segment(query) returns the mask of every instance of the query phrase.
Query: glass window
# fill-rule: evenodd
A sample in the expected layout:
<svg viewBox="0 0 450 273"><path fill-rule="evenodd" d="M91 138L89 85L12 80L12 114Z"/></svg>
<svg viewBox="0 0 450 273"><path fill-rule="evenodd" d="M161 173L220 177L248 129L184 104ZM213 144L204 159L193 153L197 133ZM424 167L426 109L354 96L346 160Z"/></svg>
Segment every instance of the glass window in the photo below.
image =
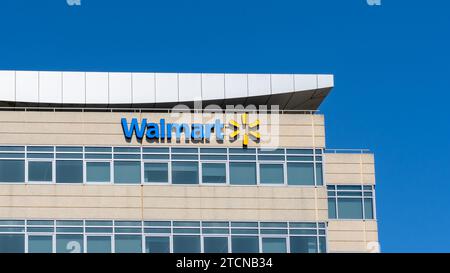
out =
<svg viewBox="0 0 450 273"><path fill-rule="evenodd" d="M373 202L371 198L365 198L364 201L365 219L374 219L373 210Z"/></svg>
<svg viewBox="0 0 450 273"><path fill-rule="evenodd" d="M190 235L176 235L174 236L173 237L173 252L176 253L200 253L200 236Z"/></svg>
<svg viewBox="0 0 450 273"><path fill-rule="evenodd" d="M172 162L172 183L175 184L198 184L199 182L198 167L198 163L196 162Z"/></svg>
<svg viewBox="0 0 450 273"><path fill-rule="evenodd" d="M228 253L228 238L226 237L204 237L204 253Z"/></svg>
<svg viewBox="0 0 450 273"><path fill-rule="evenodd" d="M168 237L146 237L145 240L145 252L148 253L170 253L170 238Z"/></svg>
<svg viewBox="0 0 450 273"><path fill-rule="evenodd" d="M114 164L114 182L116 183L131 184L140 184L141 182L141 171L140 164L142 164L138 161L115 161Z"/></svg>
<svg viewBox="0 0 450 273"><path fill-rule="evenodd" d="M286 239L284 238L262 238L262 247L263 253L287 253Z"/></svg>
<svg viewBox="0 0 450 273"><path fill-rule="evenodd" d="M291 185L314 185L314 170L313 163L297 163L289 162L288 165L288 171L287 169L288 177L288 184Z"/></svg>
<svg viewBox="0 0 450 273"><path fill-rule="evenodd" d="M111 253L111 237L109 236L87 236L87 253Z"/></svg>
<svg viewBox="0 0 450 273"><path fill-rule="evenodd" d="M24 235L18 234L0 234L0 253L24 253L25 251L25 239Z"/></svg>
<svg viewBox="0 0 450 273"><path fill-rule="evenodd" d="M139 235L115 235L115 252L118 253L141 253L142 251L142 237Z"/></svg>
<svg viewBox="0 0 450 273"><path fill-rule="evenodd" d="M257 236L232 236L232 253L259 253L259 240Z"/></svg>
<svg viewBox="0 0 450 273"><path fill-rule="evenodd" d="M202 182L205 183L226 183L226 167L225 163L203 163L202 166Z"/></svg>
<svg viewBox="0 0 450 273"><path fill-rule="evenodd" d="M256 183L256 163L248 162L231 162L230 165L230 184L241 185L255 185Z"/></svg>
<svg viewBox="0 0 450 273"><path fill-rule="evenodd" d="M108 162L86 162L86 181L89 182L109 182L111 181L110 176L111 173L110 168L110 163Z"/></svg>
<svg viewBox="0 0 450 273"><path fill-rule="evenodd" d="M38 161L29 161L28 164L28 181L39 182L51 182L52 180L52 162Z"/></svg>
<svg viewBox="0 0 450 273"><path fill-rule="evenodd" d="M284 171L283 164L260 164L260 183L265 184L283 184L284 182Z"/></svg>
<svg viewBox="0 0 450 273"><path fill-rule="evenodd" d="M323 177L322 164L320 163L316 163L316 179L317 185L323 185Z"/></svg>
<svg viewBox="0 0 450 273"><path fill-rule="evenodd" d="M145 163L144 166L144 182L163 182L167 183L168 181L168 163Z"/></svg>
<svg viewBox="0 0 450 273"><path fill-rule="evenodd" d="M59 183L82 183L83 181L83 161L79 160L57 160L56 163L56 182Z"/></svg>
<svg viewBox="0 0 450 273"><path fill-rule="evenodd" d="M25 167L24 160L0 160L0 182L24 182L25 178Z"/></svg>
<svg viewBox="0 0 450 273"><path fill-rule="evenodd" d="M53 251L53 246L52 248L53 241L52 236L48 235L48 236L35 235L32 235L28 236L28 253L52 253Z"/></svg>
<svg viewBox="0 0 450 273"><path fill-rule="evenodd" d="M361 198L338 198L338 215L339 219L363 219L363 213L362 202Z"/></svg>
<svg viewBox="0 0 450 273"><path fill-rule="evenodd" d="M316 253L317 251L317 237L309 236L291 236L290 239L290 243L291 253Z"/></svg>
<svg viewBox="0 0 450 273"><path fill-rule="evenodd" d="M329 219L335 219L337 218L336 211L336 199L334 198L329 198L328 201L328 215Z"/></svg>
<svg viewBox="0 0 450 273"><path fill-rule="evenodd" d="M70 234L64 235L59 234L57 235L56 236L56 252L59 253L83 253L83 235L74 234Z"/></svg>

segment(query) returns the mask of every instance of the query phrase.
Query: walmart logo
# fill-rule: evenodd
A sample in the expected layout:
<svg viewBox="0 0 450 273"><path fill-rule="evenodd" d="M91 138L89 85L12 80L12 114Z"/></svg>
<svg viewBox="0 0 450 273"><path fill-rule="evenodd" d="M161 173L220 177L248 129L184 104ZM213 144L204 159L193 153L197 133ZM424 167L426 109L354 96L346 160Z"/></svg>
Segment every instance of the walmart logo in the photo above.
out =
<svg viewBox="0 0 450 273"><path fill-rule="evenodd" d="M233 129L233 131L230 135L230 139L235 139L240 135L242 134L243 146L248 146L249 136L257 143L260 139L260 134L258 131L260 123L258 119L255 121L251 123L248 122L248 114L244 112L241 116L241 123L239 123L234 120L230 120L229 122Z"/></svg>
<svg viewBox="0 0 450 273"><path fill-rule="evenodd" d="M190 124L184 123L166 123L166 119L160 119L158 123L149 121L145 118L139 121L137 118L132 118L130 123L125 117L121 119L122 130L125 138L129 140L134 136L140 141L145 137L147 140L170 141L173 137L173 133L176 141L180 141L183 135L185 140L191 140L199 142L208 142L212 139L213 133L217 142L222 142L224 139L225 124L218 119L215 120L214 123L203 124L197 123ZM247 147L250 137L254 142L258 143L260 139L260 134L258 131L260 122L259 119L249 124L247 112L241 115L241 123L234 120L228 121L231 126L227 127L233 131L230 134L230 141L235 141L238 137L242 137L242 142L244 147Z"/></svg>

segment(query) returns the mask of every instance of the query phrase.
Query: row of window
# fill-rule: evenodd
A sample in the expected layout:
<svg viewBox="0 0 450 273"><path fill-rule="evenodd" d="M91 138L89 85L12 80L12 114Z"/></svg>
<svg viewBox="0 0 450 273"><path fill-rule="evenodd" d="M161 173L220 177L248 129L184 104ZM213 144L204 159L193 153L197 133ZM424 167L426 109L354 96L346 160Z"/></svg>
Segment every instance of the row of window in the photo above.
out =
<svg viewBox="0 0 450 273"><path fill-rule="evenodd" d="M53 253L112 253L224 253L311 253L326 252L325 223L297 222L231 222L159 221L72 221L56 221L30 220L26 221L16 220L2 220L0 224L0 253Z"/></svg>
<svg viewBox="0 0 450 273"><path fill-rule="evenodd" d="M37 182L42 183L106 183L129 184L153 183L192 184L270 185L323 185L322 160L322 150L314 149L280 149L270 150L231 148L188 148L154 147L105 147L13 146L0 146L0 182L9 183Z"/></svg>
<svg viewBox="0 0 450 273"><path fill-rule="evenodd" d="M327 185L328 197L328 214L329 219L375 219L375 202L374 187L370 185Z"/></svg>

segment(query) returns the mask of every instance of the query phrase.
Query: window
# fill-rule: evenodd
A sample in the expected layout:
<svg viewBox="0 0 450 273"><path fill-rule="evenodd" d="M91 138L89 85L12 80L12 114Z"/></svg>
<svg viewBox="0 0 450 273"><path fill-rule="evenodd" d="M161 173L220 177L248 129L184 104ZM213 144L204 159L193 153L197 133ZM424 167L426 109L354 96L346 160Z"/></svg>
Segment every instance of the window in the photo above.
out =
<svg viewBox="0 0 450 273"><path fill-rule="evenodd" d="M59 253L82 253L84 252L83 247L83 235L79 234L71 234L63 235L59 234L57 235L56 236L56 252Z"/></svg>
<svg viewBox="0 0 450 273"><path fill-rule="evenodd" d="M228 238L226 237L204 237L204 253L228 253Z"/></svg>
<svg viewBox="0 0 450 273"><path fill-rule="evenodd" d="M263 253L286 253L287 251L286 238L262 238L262 249Z"/></svg>
<svg viewBox="0 0 450 273"><path fill-rule="evenodd" d="M0 253L24 253L25 251L25 239L24 235L16 234L0 234Z"/></svg>
<svg viewBox="0 0 450 273"><path fill-rule="evenodd" d="M168 163L145 163L144 166L144 182L163 183L167 183L168 181Z"/></svg>
<svg viewBox="0 0 450 273"><path fill-rule="evenodd" d="M28 253L52 253L53 251L53 240L52 236L48 235L43 236L41 235L29 235L28 238Z"/></svg>
<svg viewBox="0 0 450 273"><path fill-rule="evenodd" d="M139 161L115 161L114 164L114 182L116 183L127 184L137 184L141 183L141 174L140 170L141 170Z"/></svg>
<svg viewBox="0 0 450 273"><path fill-rule="evenodd" d="M283 164L260 164L260 183L263 184L284 184L284 171Z"/></svg>
<svg viewBox="0 0 450 273"><path fill-rule="evenodd" d="M170 253L170 237L146 237L145 242L145 252L148 253Z"/></svg>
<svg viewBox="0 0 450 273"><path fill-rule="evenodd" d="M190 235L174 235L173 238L173 252L176 253L200 253L200 236Z"/></svg>
<svg viewBox="0 0 450 273"><path fill-rule="evenodd" d="M291 185L315 185L314 178L314 167L313 163L306 163L290 162L289 161L287 169L288 167L287 173L288 171L288 184Z"/></svg>
<svg viewBox="0 0 450 273"><path fill-rule="evenodd" d="M24 182L25 180L25 165L24 160L0 160L0 182Z"/></svg>
<svg viewBox="0 0 450 273"><path fill-rule="evenodd" d="M328 213L330 219L375 219L373 201L374 197L373 186L336 185L327 185L328 193Z"/></svg>
<svg viewBox="0 0 450 273"><path fill-rule="evenodd" d="M111 237L109 236L87 236L87 253L111 253Z"/></svg>
<svg viewBox="0 0 450 273"><path fill-rule="evenodd" d="M142 251L142 237L139 235L115 235L115 252L118 253L141 253Z"/></svg>
<svg viewBox="0 0 450 273"><path fill-rule="evenodd" d="M232 253L259 253L259 240L257 236L232 236Z"/></svg>
<svg viewBox="0 0 450 273"><path fill-rule="evenodd" d="M248 162L230 162L230 184L241 185L256 185L256 163Z"/></svg>
<svg viewBox="0 0 450 273"><path fill-rule="evenodd" d="M83 181L83 161L79 160L57 160L56 163L56 182L59 183L82 183Z"/></svg>
<svg viewBox="0 0 450 273"><path fill-rule="evenodd" d="M110 182L111 180L111 174L110 163L108 162L86 162L86 182Z"/></svg>
<svg viewBox="0 0 450 273"><path fill-rule="evenodd" d="M202 183L226 183L226 167L225 163L202 163Z"/></svg>
<svg viewBox="0 0 450 273"><path fill-rule="evenodd" d="M29 161L28 164L28 181L33 182L51 182L53 181L52 176L53 178L52 171L52 162L46 161Z"/></svg>
<svg viewBox="0 0 450 273"><path fill-rule="evenodd" d="M176 162L172 162L172 183L175 184L198 184L199 182L198 167L198 163L196 162L180 161L174 161Z"/></svg>
<svg viewBox="0 0 450 273"><path fill-rule="evenodd" d="M291 253L316 253L318 252L317 241L317 237L313 236L291 236L290 239L290 245Z"/></svg>

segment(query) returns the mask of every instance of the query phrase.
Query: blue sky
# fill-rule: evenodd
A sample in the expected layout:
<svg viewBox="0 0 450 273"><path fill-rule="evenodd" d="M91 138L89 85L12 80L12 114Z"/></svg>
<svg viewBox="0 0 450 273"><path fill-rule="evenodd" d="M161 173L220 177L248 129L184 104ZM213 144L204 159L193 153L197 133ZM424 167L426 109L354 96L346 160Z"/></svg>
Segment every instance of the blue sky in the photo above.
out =
<svg viewBox="0 0 450 273"><path fill-rule="evenodd" d="M383 5L376 7L367 5L366 0L337 1L321 0L264 1L246 0L209 1L81 0L81 7L69 7L64 0L3 0L0 7L0 69L31 70L132 71L165 72L238 72L261 73L331 73L335 75L335 88L320 109L326 116L328 148L370 148L376 155L378 218L382 252L450 252L450 204L449 123L450 111L447 102L450 97L450 71L449 44L450 30L449 1L398 1L381 0Z"/></svg>

